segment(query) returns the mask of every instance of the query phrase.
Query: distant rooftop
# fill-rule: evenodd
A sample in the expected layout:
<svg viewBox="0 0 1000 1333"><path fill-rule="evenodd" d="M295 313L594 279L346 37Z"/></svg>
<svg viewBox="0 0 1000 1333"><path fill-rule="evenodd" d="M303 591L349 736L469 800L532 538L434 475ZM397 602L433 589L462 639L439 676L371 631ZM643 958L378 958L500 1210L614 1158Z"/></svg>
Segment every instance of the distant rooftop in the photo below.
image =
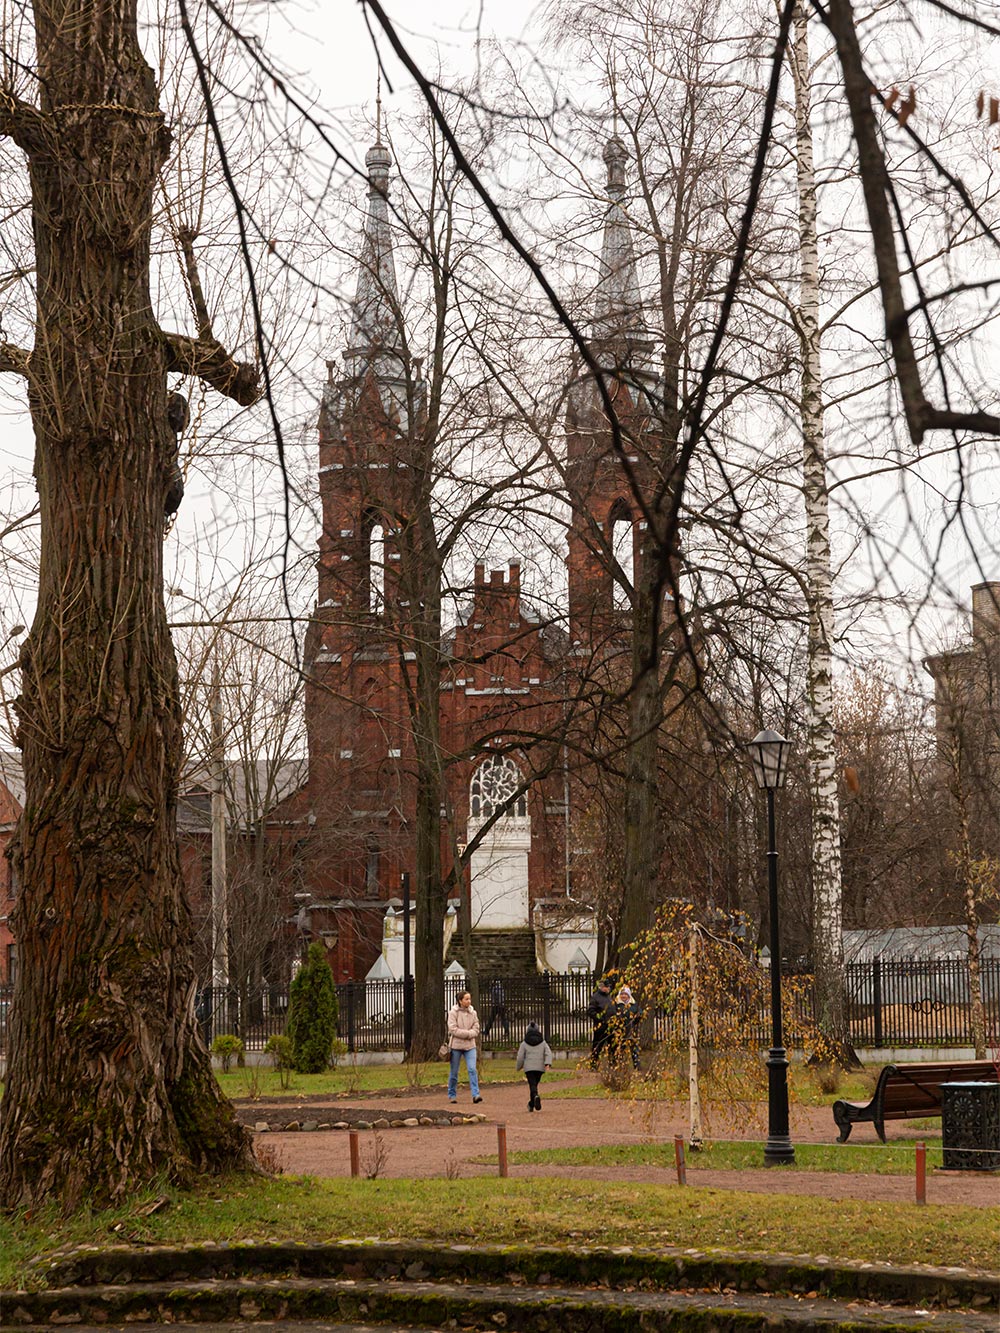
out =
<svg viewBox="0 0 1000 1333"><path fill-rule="evenodd" d="M843 932L845 962L868 962L877 957L885 959L919 959L928 960L965 959L967 955L967 939L965 927L956 926L902 926L876 930L847 930ZM981 925L978 934L982 957L1000 957L1000 925Z"/></svg>

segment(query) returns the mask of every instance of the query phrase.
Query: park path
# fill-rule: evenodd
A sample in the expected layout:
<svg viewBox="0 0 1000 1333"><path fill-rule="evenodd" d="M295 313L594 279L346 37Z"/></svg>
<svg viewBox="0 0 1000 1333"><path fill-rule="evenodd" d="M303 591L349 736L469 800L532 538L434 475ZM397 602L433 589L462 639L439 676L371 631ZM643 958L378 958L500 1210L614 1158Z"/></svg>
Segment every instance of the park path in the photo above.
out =
<svg viewBox="0 0 1000 1333"><path fill-rule="evenodd" d="M506 1123L508 1152L646 1142L672 1143L674 1135L687 1133L687 1106L682 1103L629 1104L596 1096L549 1097L543 1080L543 1111L528 1114L525 1084L482 1085L483 1102L473 1107L467 1086L461 1086L458 1107L450 1107L443 1090L366 1096L350 1102L331 1100L329 1117L317 1101L303 1108L313 1120L336 1119L336 1108L352 1103L374 1118L382 1108L392 1117L394 1102L410 1111L477 1112L488 1116L485 1124L383 1130L380 1137L386 1156L381 1175L397 1178L494 1175L497 1167L480 1165L472 1159L497 1153L497 1122ZM807 1172L790 1169L705 1170L697 1167L695 1155L688 1154L688 1185L697 1187L910 1203L914 1201L914 1177ZM343 1131L271 1132L265 1136L286 1172L337 1178L350 1174L348 1135ZM525 1165L510 1165L511 1179L539 1177L677 1184L673 1168L586 1165L582 1166ZM1000 1197L1000 1179L993 1174L928 1171L927 1203L957 1203L983 1207L996 1206ZM833 1143L837 1135L829 1107L791 1107L792 1142ZM740 1113L738 1125L716 1122L704 1125L705 1136L720 1139L766 1138L766 1106L754 1106ZM939 1132L915 1131L904 1122L896 1122L887 1128L890 1143L939 1142ZM854 1143L878 1142L872 1125L855 1127L851 1142L838 1148L847 1154ZM594 1079L584 1075L550 1084L550 1089L583 1088ZM375 1136L362 1130L362 1153Z"/></svg>

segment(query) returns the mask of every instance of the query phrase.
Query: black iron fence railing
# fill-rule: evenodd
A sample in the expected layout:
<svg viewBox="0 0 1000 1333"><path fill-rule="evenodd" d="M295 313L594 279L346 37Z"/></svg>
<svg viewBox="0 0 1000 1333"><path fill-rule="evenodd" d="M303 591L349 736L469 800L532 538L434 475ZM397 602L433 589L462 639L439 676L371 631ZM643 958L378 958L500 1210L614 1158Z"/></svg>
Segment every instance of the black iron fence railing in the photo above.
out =
<svg viewBox="0 0 1000 1333"><path fill-rule="evenodd" d="M962 960L876 960L846 966L847 1021L854 1044L862 1048L971 1046L972 1026L968 965ZM529 978L481 977L477 1008L486 1049L516 1049L530 1020L536 1022L554 1048L583 1049L589 1046L593 1029L586 1012L596 981L588 974L540 974ZM196 1014L209 1044L215 1035L231 1033L240 1037L248 1050L263 1050L270 1036L284 1033L289 997L288 986L205 988L196 995ZM348 1052L401 1051L403 1046L403 982L389 979L338 984L339 1036ZM1000 1045L1000 958L985 959L980 966L987 1039L995 1047ZM642 1025L643 1044L662 1040L686 1026L685 1013L659 1009L645 1014ZM6 1050L13 988L0 986L0 1054ZM768 1011L760 1011L755 1037L762 1048L770 1041ZM465 983L448 977L445 984L447 1009ZM711 1045L711 1015L702 1015L702 1038ZM808 991L803 1002L807 1013L813 1005Z"/></svg>

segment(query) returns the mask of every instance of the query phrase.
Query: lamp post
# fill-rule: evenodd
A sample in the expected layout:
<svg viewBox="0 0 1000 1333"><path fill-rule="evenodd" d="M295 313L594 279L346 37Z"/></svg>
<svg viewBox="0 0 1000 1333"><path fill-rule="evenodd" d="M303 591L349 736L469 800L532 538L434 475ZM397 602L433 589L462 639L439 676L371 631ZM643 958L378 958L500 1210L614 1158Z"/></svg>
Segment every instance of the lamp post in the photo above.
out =
<svg viewBox="0 0 1000 1333"><path fill-rule="evenodd" d="M401 872L401 881L403 909L403 1034L404 1058L408 1059L411 1054L413 1031L413 983L411 973L411 927L410 908L411 904L410 885L410 872Z"/></svg>
<svg viewBox="0 0 1000 1333"><path fill-rule="evenodd" d="M781 962L777 881L777 858L774 804L774 793L784 785L787 758L790 742L773 731L765 728L748 745L756 784L766 792L768 832L768 886L770 950L771 1046L766 1063L768 1071L768 1137L764 1151L764 1165L794 1164L795 1156L789 1135L788 1062L783 1042L781 1004Z"/></svg>

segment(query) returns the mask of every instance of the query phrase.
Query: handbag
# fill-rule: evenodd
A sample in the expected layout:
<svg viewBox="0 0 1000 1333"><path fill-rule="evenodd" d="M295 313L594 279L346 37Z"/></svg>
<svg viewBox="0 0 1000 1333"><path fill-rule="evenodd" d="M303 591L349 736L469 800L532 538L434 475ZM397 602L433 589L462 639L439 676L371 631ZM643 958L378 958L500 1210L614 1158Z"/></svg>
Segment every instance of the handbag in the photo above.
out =
<svg viewBox="0 0 1000 1333"><path fill-rule="evenodd" d="M448 1060L450 1057L450 1047L448 1043L444 1041L439 1048L438 1053L438 1060Z"/></svg>

